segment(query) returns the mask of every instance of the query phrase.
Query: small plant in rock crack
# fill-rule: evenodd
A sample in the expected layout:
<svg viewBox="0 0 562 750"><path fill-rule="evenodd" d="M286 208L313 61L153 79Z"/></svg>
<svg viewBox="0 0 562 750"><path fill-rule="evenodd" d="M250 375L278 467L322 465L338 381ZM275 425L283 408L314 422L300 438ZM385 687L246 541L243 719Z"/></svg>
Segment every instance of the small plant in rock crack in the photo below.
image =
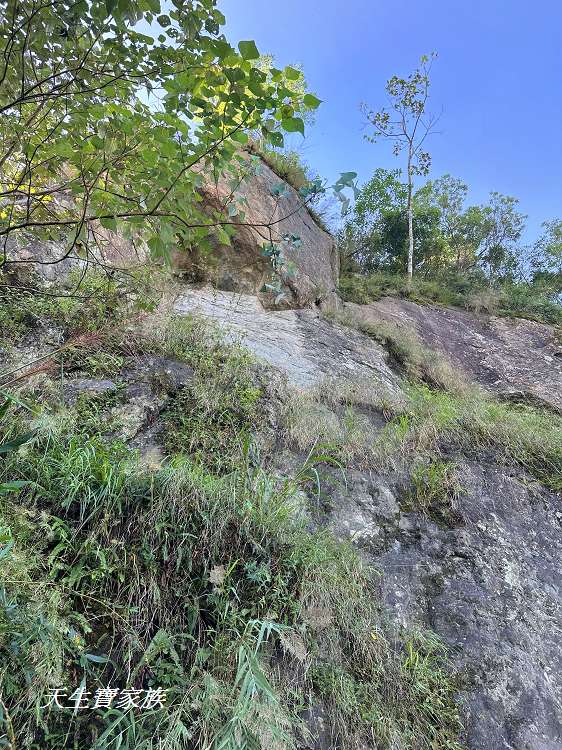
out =
<svg viewBox="0 0 562 750"><path fill-rule="evenodd" d="M412 487L407 497L404 509L420 511L429 518L440 525L449 526L460 521L460 515L453 505L463 493L464 489L457 478L457 465L453 462L433 460L426 463L420 463L415 467L411 477Z"/></svg>

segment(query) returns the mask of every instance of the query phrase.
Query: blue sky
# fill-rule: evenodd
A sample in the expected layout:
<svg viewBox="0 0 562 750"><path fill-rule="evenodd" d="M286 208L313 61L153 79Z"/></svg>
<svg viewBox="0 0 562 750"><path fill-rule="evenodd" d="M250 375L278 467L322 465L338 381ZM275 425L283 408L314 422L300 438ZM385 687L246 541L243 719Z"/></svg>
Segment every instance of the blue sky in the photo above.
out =
<svg viewBox="0 0 562 750"><path fill-rule="evenodd" d="M428 144L433 157L432 177L449 172L470 184L470 202L484 202L491 189L520 198L520 209L529 215L526 240L531 241L539 234L541 221L562 216L562 3L546 0L531 3L518 0L353 0L219 0L218 5L227 17L226 35L231 42L254 38L261 52L275 54L277 64L302 63L311 90L324 101L305 140L292 135L291 142L314 169L330 180L343 171L357 171L364 182L376 167L399 167L388 143L370 144L363 139L364 119L358 108L363 100L376 108L385 103L384 83L393 74L406 75L414 69L421 55L435 50L439 56L433 67L431 109L442 113L438 133Z"/></svg>

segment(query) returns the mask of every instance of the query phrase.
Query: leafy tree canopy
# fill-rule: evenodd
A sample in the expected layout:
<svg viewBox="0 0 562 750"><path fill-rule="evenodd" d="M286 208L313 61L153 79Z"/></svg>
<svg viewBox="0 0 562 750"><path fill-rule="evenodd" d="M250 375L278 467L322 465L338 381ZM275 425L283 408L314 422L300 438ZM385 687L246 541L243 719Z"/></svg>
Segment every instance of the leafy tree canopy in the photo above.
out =
<svg viewBox="0 0 562 750"><path fill-rule="evenodd" d="M230 173L236 180L246 165L238 149L257 128L268 142L281 147L284 132L304 132L303 114L315 109L321 102L305 90L301 71L291 66L281 69L270 66L265 73L255 42L242 40L236 50L219 31L225 20L213 0L173 0L170 12L164 12L158 0L0 0L0 238L3 252L0 265L9 260L11 243L27 229L40 238L65 241L64 258L72 253L89 255L94 246L102 247L109 229L145 239L154 257L166 257L179 240L182 245L205 242L211 227L220 228L224 242L234 230L236 210L227 215L202 210L199 190L205 174Z"/></svg>
<svg viewBox="0 0 562 750"><path fill-rule="evenodd" d="M525 227L525 216L517 210L518 200L493 191L487 204L465 208L468 186L449 174L439 179L427 182L412 196L415 245L414 267L425 272L442 268L454 268L458 270L480 269L490 277L512 277L520 268L525 250L518 245ZM354 207L340 235L340 242L344 257L365 271L384 270L400 273L406 269L408 232L407 225L407 184L402 181L401 171L377 169L371 179L361 189ZM544 247L556 247L555 232L542 242Z"/></svg>

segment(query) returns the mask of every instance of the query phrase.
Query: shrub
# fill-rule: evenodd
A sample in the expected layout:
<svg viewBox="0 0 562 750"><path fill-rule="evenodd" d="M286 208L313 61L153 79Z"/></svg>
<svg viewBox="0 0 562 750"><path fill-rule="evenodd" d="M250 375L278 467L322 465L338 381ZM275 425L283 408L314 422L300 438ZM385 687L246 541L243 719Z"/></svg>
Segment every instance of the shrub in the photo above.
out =
<svg viewBox="0 0 562 750"><path fill-rule="evenodd" d="M522 317L554 325L562 325L562 307L558 296L550 292L544 284L523 282L516 283L506 281L500 282L493 286L479 273L460 273L443 271L434 273L429 278L414 277L411 288L407 288L405 276L380 272L367 275L347 274L340 277L339 290L344 300L361 304L368 304L386 296L403 297L422 304L436 303L441 305L463 307L474 312Z"/></svg>
<svg viewBox="0 0 562 750"><path fill-rule="evenodd" d="M5 286L0 289L0 323L3 338L10 341L18 341L29 331L41 325L54 324L63 329L65 335L98 331L122 323L139 305L146 309L154 303L154 291L148 292L149 279L144 277L120 279L118 275L111 276L95 271L84 274L77 269L70 273L61 286L42 291L32 291L16 286Z"/></svg>
<svg viewBox="0 0 562 750"><path fill-rule="evenodd" d="M478 314L483 312L490 314L496 313L500 305L500 295L497 291L488 288L487 288L469 292L466 297L465 306L467 309Z"/></svg>
<svg viewBox="0 0 562 750"><path fill-rule="evenodd" d="M501 289L501 312L505 314L529 318L541 322L557 325L562 325L562 305L559 298L548 294L540 283L534 284L522 283L518 284L505 284Z"/></svg>

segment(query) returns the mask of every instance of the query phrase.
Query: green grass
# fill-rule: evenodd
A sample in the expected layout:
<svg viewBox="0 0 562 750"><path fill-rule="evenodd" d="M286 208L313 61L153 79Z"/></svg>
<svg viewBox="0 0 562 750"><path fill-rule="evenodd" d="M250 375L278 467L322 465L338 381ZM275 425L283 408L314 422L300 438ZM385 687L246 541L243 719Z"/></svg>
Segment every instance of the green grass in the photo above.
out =
<svg viewBox="0 0 562 750"><path fill-rule="evenodd" d="M2 340L16 342L30 331L44 325L54 325L62 328L65 337L108 329L120 324L134 311L152 309L157 300L154 281L155 273L128 274L124 277L118 274L108 275L95 270L88 271L84 276L79 270L72 270L59 287L46 289L44 293L31 291L8 283L8 279L0 276L0 323Z"/></svg>
<svg viewBox="0 0 562 750"><path fill-rule="evenodd" d="M347 383L344 388L330 382L316 394L297 394L289 401L285 417L286 443L301 451L309 450L319 443L328 444L343 466L362 466L381 471L405 471L412 475L414 486L413 505L446 523L451 501L460 493L451 464L442 458L454 452L460 457L484 458L511 466L516 465L553 491L562 491L562 417L527 405L500 402L482 390L458 379L453 372L450 380L442 377L450 371L436 360L433 365L441 374L438 388L429 386L427 372L416 379L403 383L403 396L388 394L375 382ZM374 410L387 423L381 430L374 431L370 420L359 410L361 406Z"/></svg>
<svg viewBox="0 0 562 750"><path fill-rule="evenodd" d="M270 148L258 141L251 141L247 147L249 152L258 154L265 163L281 178L298 191L302 188L308 187L313 177L310 173L308 166L304 164L299 154L294 151L280 151Z"/></svg>
<svg viewBox="0 0 562 750"><path fill-rule="evenodd" d="M259 402L262 388L256 383L255 363L248 351L237 345L226 343L219 328L195 317L180 316L166 320L160 324L151 324L151 329L136 335L125 333L125 340L117 343L117 348L125 346L129 351L151 353L175 358L193 367L194 371L193 380L177 394L167 407L163 416L166 427L166 447L170 455L179 452L190 455L192 459L215 471L224 472L234 467L242 445L252 432L259 432Z"/></svg>
<svg viewBox="0 0 562 750"><path fill-rule="evenodd" d="M447 650L432 633L412 632L406 636L402 651L398 659L389 661L386 642L379 642L380 634L374 631L370 633L371 643L365 638L368 648L363 647L356 655L356 659L349 660L343 665L321 665L314 672L314 682L326 702L344 748L384 747L421 747L460 750L459 735L462 729L453 694L458 685L447 670ZM385 683L387 691L383 700L377 686Z"/></svg>
<svg viewBox="0 0 562 750"><path fill-rule="evenodd" d="M382 466L394 466L400 461L408 463L417 456L428 457L439 456L443 450L456 450L468 456L487 454L497 461L518 466L554 491L562 491L562 417L527 406L499 402L475 387L461 396L434 390L422 385L411 385L408 390L408 400L404 409L398 410L378 437L373 450Z"/></svg>
<svg viewBox="0 0 562 750"><path fill-rule="evenodd" d="M514 283L503 282L498 288L492 288L482 279L466 275L444 272L432 278L414 277L412 287L408 289L405 276L379 272L368 275L348 274L341 276L339 287L340 294L345 301L366 304L376 301L385 296L402 297L421 304L435 303L446 307L460 307L478 313L482 312L506 316L526 318L553 325L562 325L562 305L544 285L524 282Z"/></svg>
<svg viewBox="0 0 562 750"><path fill-rule="evenodd" d="M413 510L421 512L429 518L439 524L446 527L455 523L460 518L455 506L465 492L457 476L457 466L454 462L431 459L417 464L411 474L411 489L402 507L409 511Z"/></svg>

